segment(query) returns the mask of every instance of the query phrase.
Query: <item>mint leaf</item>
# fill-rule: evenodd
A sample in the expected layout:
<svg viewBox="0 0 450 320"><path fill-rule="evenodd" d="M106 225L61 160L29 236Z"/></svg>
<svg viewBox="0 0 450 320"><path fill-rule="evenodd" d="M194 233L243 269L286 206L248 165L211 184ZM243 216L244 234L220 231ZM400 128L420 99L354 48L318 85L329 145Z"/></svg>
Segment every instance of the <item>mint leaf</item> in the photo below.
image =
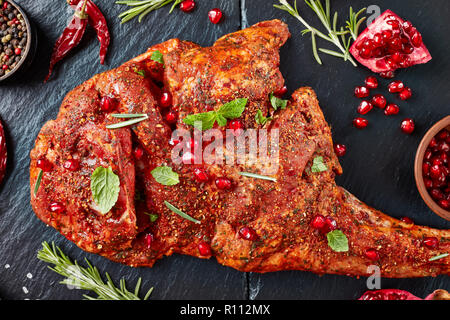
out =
<svg viewBox="0 0 450 320"><path fill-rule="evenodd" d="M111 167L107 168L100 166L95 169L91 176L91 190L94 202L97 206L100 213L105 214L109 212L114 206L117 201L120 190L120 180L118 176L113 172Z"/></svg>
<svg viewBox="0 0 450 320"><path fill-rule="evenodd" d="M189 115L183 119L183 122L188 125L191 125L198 129L200 129L200 123L201 125L201 129L203 130L207 130L212 128L217 118L217 114L214 110L209 112L196 114Z"/></svg>
<svg viewBox="0 0 450 320"><path fill-rule="evenodd" d="M259 108L255 116L255 120L257 124L264 125L268 122L266 121L272 120L272 117L267 117L263 116L262 112Z"/></svg>
<svg viewBox="0 0 450 320"><path fill-rule="evenodd" d="M311 167L311 172L315 173L320 172L327 171L328 169L326 165L324 163L323 158L322 156L318 156L313 159L313 163Z"/></svg>
<svg viewBox="0 0 450 320"><path fill-rule="evenodd" d="M235 119L240 117L245 109L248 99L244 98L239 98L241 99L236 99L221 106L219 110L218 109L218 114L222 115L224 118L231 119Z"/></svg>
<svg viewBox="0 0 450 320"><path fill-rule="evenodd" d="M164 62L162 53L159 51L157 50L153 52L151 56L151 60L155 61L163 65L164 65Z"/></svg>
<svg viewBox="0 0 450 320"><path fill-rule="evenodd" d="M217 122L219 126L226 126L227 122L227 120L223 115L219 114L217 114L216 119Z"/></svg>
<svg viewBox="0 0 450 320"><path fill-rule="evenodd" d="M345 252L349 251L348 240L345 234L340 230L334 230L328 233L327 234L327 238L329 247L334 251L337 252Z"/></svg>
<svg viewBox="0 0 450 320"><path fill-rule="evenodd" d="M160 166L162 167L157 167L151 171L151 173L155 180L159 183L163 185L170 186L175 185L179 183L179 178L178 173L174 172L171 167L164 166Z"/></svg>
<svg viewBox="0 0 450 320"><path fill-rule="evenodd" d="M269 96L271 104L275 111L279 108L281 109L285 109L287 105L288 101L288 100L281 99L275 96L272 91L272 93Z"/></svg>

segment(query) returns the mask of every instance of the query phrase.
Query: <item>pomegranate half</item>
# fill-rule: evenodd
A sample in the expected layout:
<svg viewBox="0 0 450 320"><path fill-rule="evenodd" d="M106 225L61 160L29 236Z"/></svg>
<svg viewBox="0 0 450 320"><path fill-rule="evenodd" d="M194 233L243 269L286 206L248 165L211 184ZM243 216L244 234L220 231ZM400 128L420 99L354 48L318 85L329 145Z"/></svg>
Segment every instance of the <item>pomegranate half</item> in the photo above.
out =
<svg viewBox="0 0 450 320"><path fill-rule="evenodd" d="M383 73L395 70L401 68L405 68L417 64L421 64L430 61L432 57L424 44L420 33L409 21L405 21L389 9L382 14L360 34L350 48L350 52L356 60L374 72L379 73Z"/></svg>

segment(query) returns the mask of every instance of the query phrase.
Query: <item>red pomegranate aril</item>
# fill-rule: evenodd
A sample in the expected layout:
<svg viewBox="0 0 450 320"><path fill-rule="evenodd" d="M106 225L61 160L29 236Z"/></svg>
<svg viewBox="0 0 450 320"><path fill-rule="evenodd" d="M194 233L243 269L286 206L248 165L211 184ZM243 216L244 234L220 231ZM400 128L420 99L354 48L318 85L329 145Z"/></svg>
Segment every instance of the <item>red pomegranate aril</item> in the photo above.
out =
<svg viewBox="0 0 450 320"><path fill-rule="evenodd" d="M239 237L245 240L253 241L257 240L258 237L256 233L252 228L248 227L241 227L239 231Z"/></svg>
<svg viewBox="0 0 450 320"><path fill-rule="evenodd" d="M439 159L443 162L441 163L448 164L449 162L449 153L447 152L441 152L439 155Z"/></svg>
<svg viewBox="0 0 450 320"><path fill-rule="evenodd" d="M326 216L325 226L323 226L320 230L320 231L322 234L326 234L332 231L337 229L337 223L333 218L328 216L327 218Z"/></svg>
<svg viewBox="0 0 450 320"><path fill-rule="evenodd" d="M381 109L383 109L385 108L387 103L386 99L383 95L379 94L375 94L372 98L371 101L373 105Z"/></svg>
<svg viewBox="0 0 450 320"><path fill-rule="evenodd" d="M411 38L411 42L413 45L413 46L417 48L421 46L423 42L422 41L422 37L421 35L417 30Z"/></svg>
<svg viewBox="0 0 450 320"><path fill-rule="evenodd" d="M370 248L365 251L365 255L368 259L372 261L376 261L379 260L380 257L378 251L376 249Z"/></svg>
<svg viewBox="0 0 450 320"><path fill-rule="evenodd" d="M392 31L388 30L384 30L382 31L382 35L384 42L386 42L391 39L393 34Z"/></svg>
<svg viewBox="0 0 450 320"><path fill-rule="evenodd" d="M427 190L429 190L433 188L433 181L431 179L425 178L424 179L424 184Z"/></svg>
<svg viewBox="0 0 450 320"><path fill-rule="evenodd" d="M402 81L396 80L397 81L392 81L388 86L388 91L391 93L397 93L402 91L404 87L404 85Z"/></svg>
<svg viewBox="0 0 450 320"><path fill-rule="evenodd" d="M49 209L51 212L58 213L63 213L65 211L65 207L62 203L58 202L53 202L55 203L51 203Z"/></svg>
<svg viewBox="0 0 450 320"><path fill-rule="evenodd" d="M439 206L447 210L450 209L450 201L446 199L443 199L438 202Z"/></svg>
<svg viewBox="0 0 450 320"><path fill-rule="evenodd" d="M159 100L161 108L167 108L172 106L172 96L169 92L165 91L163 91Z"/></svg>
<svg viewBox="0 0 450 320"><path fill-rule="evenodd" d="M144 238L145 239L145 243L147 248L150 249L153 241L153 234L151 233L147 233Z"/></svg>
<svg viewBox="0 0 450 320"><path fill-rule="evenodd" d="M274 92L274 94L275 96L280 98L284 96L287 92L288 90L286 86L283 86L282 88Z"/></svg>
<svg viewBox="0 0 450 320"><path fill-rule="evenodd" d="M385 41L382 34L380 33L376 33L373 37L373 39L376 45L379 46L383 45L385 42Z"/></svg>
<svg viewBox="0 0 450 320"><path fill-rule="evenodd" d="M198 244L198 250L201 256L210 256L212 253L211 247L209 243L203 241Z"/></svg>
<svg viewBox="0 0 450 320"><path fill-rule="evenodd" d="M427 248L434 249L438 247L439 242L437 238L435 237L425 237L423 240L423 245L427 247Z"/></svg>
<svg viewBox="0 0 450 320"><path fill-rule="evenodd" d="M38 159L36 164L38 168L45 172L50 172L53 168L53 164L49 161L45 159Z"/></svg>
<svg viewBox="0 0 450 320"><path fill-rule="evenodd" d="M357 112L363 115L367 114L369 112L373 109L373 104L367 101L368 100L363 100L359 105Z"/></svg>
<svg viewBox="0 0 450 320"><path fill-rule="evenodd" d="M390 26L394 29L400 29L400 23L396 20L389 20L385 22L390 25L392 25Z"/></svg>
<svg viewBox="0 0 450 320"><path fill-rule="evenodd" d="M442 130L438 133L436 137L440 140L446 140L449 136L450 138L450 134L449 131L444 129L445 130Z"/></svg>
<svg viewBox="0 0 450 320"><path fill-rule="evenodd" d="M415 127L414 121L412 119L408 118L407 118L403 120L400 127L403 133L404 132L406 134L410 134L414 131Z"/></svg>
<svg viewBox="0 0 450 320"><path fill-rule="evenodd" d="M395 77L395 72L393 71L385 71L378 74L383 78L387 79L391 79Z"/></svg>
<svg viewBox="0 0 450 320"><path fill-rule="evenodd" d="M227 190L231 188L232 187L232 183L229 179L224 177L220 177L215 180L215 183L218 188L222 190Z"/></svg>
<svg viewBox="0 0 450 320"><path fill-rule="evenodd" d="M63 165L64 168L70 171L77 171L79 169L80 165L79 161L75 159L70 159L66 161L65 161Z"/></svg>
<svg viewBox="0 0 450 320"><path fill-rule="evenodd" d="M438 179L440 176L442 172L441 167L439 164L435 164L437 165L432 165L429 170L430 177L434 180Z"/></svg>
<svg viewBox="0 0 450 320"><path fill-rule="evenodd" d="M354 95L359 98L364 98L369 96L370 92L368 88L364 86L358 86L355 88Z"/></svg>
<svg viewBox="0 0 450 320"><path fill-rule="evenodd" d="M243 129L243 125L241 121L236 119L228 122L227 127L229 129L234 131L232 132L234 136L238 136L242 133Z"/></svg>
<svg viewBox="0 0 450 320"><path fill-rule="evenodd" d="M374 89L378 87L378 81L376 77L372 76L368 76L365 80L366 87L370 89Z"/></svg>
<svg viewBox="0 0 450 320"><path fill-rule="evenodd" d="M173 124L177 122L178 116L177 112L171 110L171 111L168 112L165 117L166 121L170 124Z"/></svg>
<svg viewBox="0 0 450 320"><path fill-rule="evenodd" d="M318 230L323 228L326 224L326 218L324 216L320 215L316 215L313 219L311 223L311 225L314 229L318 229Z"/></svg>
<svg viewBox="0 0 450 320"><path fill-rule="evenodd" d="M347 149L345 145L341 144L335 144L334 147L335 152L338 157L343 157L346 153Z"/></svg>
<svg viewBox="0 0 450 320"><path fill-rule="evenodd" d="M428 162L423 162L422 167L422 172L424 176L428 176L430 171L431 164Z"/></svg>
<svg viewBox="0 0 450 320"><path fill-rule="evenodd" d="M433 157L431 160L431 164L434 165L441 166L443 164L442 160L438 157Z"/></svg>
<svg viewBox="0 0 450 320"><path fill-rule="evenodd" d="M412 27L413 27L410 21L404 21L402 25L403 28L406 33L409 33Z"/></svg>
<svg viewBox="0 0 450 320"><path fill-rule="evenodd" d="M118 103L116 99L113 98L108 96L103 96L105 97L102 97L100 105L102 111L109 112L114 111L117 107Z"/></svg>
<svg viewBox="0 0 450 320"><path fill-rule="evenodd" d="M398 114L400 110L398 106L399 105L393 104L389 104L384 111L384 114L388 116L390 115L394 115Z"/></svg>
<svg viewBox="0 0 450 320"><path fill-rule="evenodd" d="M408 87L405 87L399 94L399 98L402 100L406 100L410 98L411 98L412 94L412 90Z"/></svg>
<svg viewBox="0 0 450 320"><path fill-rule="evenodd" d="M441 141L438 146L438 150L444 152L449 152L450 150L450 144L449 144L445 141Z"/></svg>
<svg viewBox="0 0 450 320"><path fill-rule="evenodd" d="M207 173L204 169L196 168L194 170L194 176L197 182L201 183L206 182L209 180L209 177Z"/></svg>
<svg viewBox="0 0 450 320"><path fill-rule="evenodd" d="M408 217L402 217L400 220L405 223L408 224L414 224L414 221Z"/></svg>
<svg viewBox="0 0 450 320"><path fill-rule="evenodd" d="M135 159L138 160L139 160L143 157L144 153L144 151L141 147L137 146L138 147L135 147L134 151L133 151Z"/></svg>
<svg viewBox="0 0 450 320"><path fill-rule="evenodd" d="M194 9L196 4L195 1L191 0L183 0L180 5L180 9L184 12L190 12Z"/></svg>
<svg viewBox="0 0 450 320"><path fill-rule="evenodd" d="M424 154L424 158L425 160L429 160L431 159L433 155L432 151L428 148L427 148Z"/></svg>
<svg viewBox="0 0 450 320"><path fill-rule="evenodd" d="M438 146L438 141L437 143L436 137L433 137L430 141L429 146L430 148L434 148Z"/></svg>
<svg viewBox="0 0 450 320"><path fill-rule="evenodd" d="M440 189L434 188L432 190L431 188L430 194L433 199L438 200L442 200L444 198L444 194L443 193Z"/></svg>
<svg viewBox="0 0 450 320"><path fill-rule="evenodd" d="M217 8L213 8L215 9L210 10L208 14L209 19L213 24L217 24L221 21L222 17L223 14L221 10Z"/></svg>
<svg viewBox="0 0 450 320"><path fill-rule="evenodd" d="M353 125L355 128L362 129L366 128L368 125L368 120L360 117L358 117L353 120Z"/></svg>

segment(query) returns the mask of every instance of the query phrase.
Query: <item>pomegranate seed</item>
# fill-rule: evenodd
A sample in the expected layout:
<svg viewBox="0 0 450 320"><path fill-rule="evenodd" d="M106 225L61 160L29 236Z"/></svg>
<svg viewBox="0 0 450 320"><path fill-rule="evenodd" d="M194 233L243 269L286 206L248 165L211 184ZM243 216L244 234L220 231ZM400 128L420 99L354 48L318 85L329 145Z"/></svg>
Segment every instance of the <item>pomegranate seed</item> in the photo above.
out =
<svg viewBox="0 0 450 320"><path fill-rule="evenodd" d="M413 120L409 118L407 118L402 121L401 126L400 126L402 131L407 134L411 134L414 130L415 129L415 125Z"/></svg>
<svg viewBox="0 0 450 320"><path fill-rule="evenodd" d="M441 141L438 146L438 150L444 152L449 152L450 150L450 145L445 141Z"/></svg>
<svg viewBox="0 0 450 320"><path fill-rule="evenodd" d="M144 238L145 240L146 245L148 249L150 249L153 241L153 234L151 233L147 233Z"/></svg>
<svg viewBox="0 0 450 320"><path fill-rule="evenodd" d="M245 240L253 241L257 240L258 237L256 233L252 228L248 227L242 227L241 229L240 227L239 234L240 238L244 239Z"/></svg>
<svg viewBox="0 0 450 320"><path fill-rule="evenodd" d="M422 171L424 176L428 176L429 174L431 164L428 162L424 162L422 166Z"/></svg>
<svg viewBox="0 0 450 320"><path fill-rule="evenodd" d="M363 129L367 127L369 122L367 121L369 120L359 117L358 117L353 120L353 126L359 129Z"/></svg>
<svg viewBox="0 0 450 320"><path fill-rule="evenodd" d="M449 131L444 129L445 130L441 130L437 135L437 138L441 140L446 140L449 136L450 138L450 134Z"/></svg>
<svg viewBox="0 0 450 320"><path fill-rule="evenodd" d="M357 112L363 115L367 114L369 112L373 109L373 104L367 101L368 100L363 100L359 105Z"/></svg>
<svg viewBox="0 0 450 320"><path fill-rule="evenodd" d="M358 86L355 88L354 95L359 98L363 98L368 97L370 92L368 88L364 86Z"/></svg>
<svg viewBox="0 0 450 320"><path fill-rule="evenodd" d="M338 157L341 157L345 155L346 153L346 146L342 144L335 144L334 147L335 152Z"/></svg>
<svg viewBox="0 0 450 320"><path fill-rule="evenodd" d="M172 96L169 92L165 91L163 91L159 100L161 108L167 108L171 106L172 106Z"/></svg>
<svg viewBox="0 0 450 320"><path fill-rule="evenodd" d="M311 226L315 229L322 229L326 224L326 218L324 216L320 215L316 215L313 219L311 223Z"/></svg>
<svg viewBox="0 0 450 320"><path fill-rule="evenodd" d="M443 199L439 201L438 204L443 208L447 210L450 209L450 201L446 199Z"/></svg>
<svg viewBox="0 0 450 320"><path fill-rule="evenodd" d="M383 109L385 108L387 103L386 99L383 95L379 94L375 94L372 98L371 102L372 102L373 105L381 109Z"/></svg>
<svg viewBox="0 0 450 320"><path fill-rule="evenodd" d="M432 187L433 189L433 181L431 179L425 178L424 179L424 183L427 190L431 189Z"/></svg>
<svg viewBox="0 0 450 320"><path fill-rule="evenodd" d="M432 190L431 188L430 194L433 199L438 200L442 200L444 197L444 195L440 189L434 188Z"/></svg>
<svg viewBox="0 0 450 320"><path fill-rule="evenodd" d="M141 147L137 146L134 150L133 152L134 154L135 159L139 160L143 157L144 153L144 151Z"/></svg>
<svg viewBox="0 0 450 320"><path fill-rule="evenodd" d="M210 256L212 253L210 244L206 242L203 241L198 244L198 250L201 256Z"/></svg>
<svg viewBox="0 0 450 320"><path fill-rule="evenodd" d="M243 125L241 121L236 119L228 122L227 127L228 129L233 130L233 134L234 136L238 136L242 133Z"/></svg>
<svg viewBox="0 0 450 320"><path fill-rule="evenodd" d="M429 146L430 148L434 148L438 146L438 141L437 143L436 137L433 137L430 141Z"/></svg>
<svg viewBox="0 0 450 320"><path fill-rule="evenodd" d="M66 161L65 161L63 165L64 168L70 171L77 171L79 169L80 165L79 161L75 159L70 159Z"/></svg>
<svg viewBox="0 0 450 320"><path fill-rule="evenodd" d="M412 26L411 22L409 21L404 21L402 25L403 28L408 34L410 30L411 30Z"/></svg>
<svg viewBox="0 0 450 320"><path fill-rule="evenodd" d="M218 188L222 190L226 190L231 188L232 184L231 180L228 180L230 179L224 177L220 177L215 180L215 183Z"/></svg>
<svg viewBox="0 0 450 320"><path fill-rule="evenodd" d="M210 11L209 10L208 16L210 21L214 24L218 24L221 20L223 15L221 10L217 8L215 8Z"/></svg>
<svg viewBox="0 0 450 320"><path fill-rule="evenodd" d="M399 98L402 100L406 100L410 98L411 98L412 94L412 90L408 87L405 87L399 94Z"/></svg>
<svg viewBox="0 0 450 320"><path fill-rule="evenodd" d="M283 86L282 88L274 92L274 94L275 96L280 98L284 96L287 92L288 90L286 86Z"/></svg>
<svg viewBox="0 0 450 320"><path fill-rule="evenodd" d="M404 86L403 82L402 82L398 80L391 82L388 86L388 91L391 93L397 93L402 91L404 87Z"/></svg>
<svg viewBox="0 0 450 320"><path fill-rule="evenodd" d="M434 158L433 158L431 162L433 164L431 165L435 165L439 166L443 164L442 160L440 158L436 157Z"/></svg>
<svg viewBox="0 0 450 320"><path fill-rule="evenodd" d="M387 79L391 79L395 77L395 72L393 71L384 71L386 72L381 72L379 75L383 78Z"/></svg>
<svg viewBox="0 0 450 320"><path fill-rule="evenodd" d="M390 115L394 115L398 114L400 110L398 106L399 105L393 104L389 104L384 111L384 114L388 116Z"/></svg>
<svg viewBox="0 0 450 320"><path fill-rule="evenodd" d="M177 122L178 116L177 112L171 110L171 111L168 112L165 117L166 121L170 124L173 124Z"/></svg>
<svg viewBox="0 0 450 320"><path fill-rule="evenodd" d="M21 48L16 48L14 52L15 52L16 55L20 55L21 53Z"/></svg>
<svg viewBox="0 0 450 320"><path fill-rule="evenodd" d="M101 109L101 110L106 112L110 112L115 110L118 104L117 100L111 97L107 96L106 96L102 98L100 103Z"/></svg>
<svg viewBox="0 0 450 320"><path fill-rule="evenodd" d="M408 217L402 217L400 220L405 223L410 224L414 224L414 221Z"/></svg>
<svg viewBox="0 0 450 320"><path fill-rule="evenodd" d="M191 0L183 0L180 5L180 9L184 12L190 12L194 9L196 4L195 1Z"/></svg>
<svg viewBox="0 0 450 320"><path fill-rule="evenodd" d="M426 160L430 160L433 154L431 150L428 148L427 148L424 155L424 159Z"/></svg>
<svg viewBox="0 0 450 320"><path fill-rule="evenodd" d="M209 177L206 171L202 169L198 168L195 168L194 171L194 176L197 182L201 183L206 182L209 180Z"/></svg>
<svg viewBox="0 0 450 320"><path fill-rule="evenodd" d="M421 35L417 30L411 38L411 43L412 43L415 48L416 46L416 48L421 46L422 44L422 37Z"/></svg>
<svg viewBox="0 0 450 320"><path fill-rule="evenodd" d="M380 259L379 254L377 250L372 248L365 250L365 255L368 259L372 261L376 261Z"/></svg>
<svg viewBox="0 0 450 320"><path fill-rule="evenodd" d="M331 217L326 217L325 226L320 229L320 231L322 234L326 234L333 230L337 229L337 222Z"/></svg>
<svg viewBox="0 0 450 320"><path fill-rule="evenodd" d="M65 207L62 203L58 202L53 202L55 203L51 203L49 209L52 212L57 213L59 214L64 212L65 211Z"/></svg>
<svg viewBox="0 0 450 320"><path fill-rule="evenodd" d="M38 159L36 164L38 168L45 172L50 172L53 168L53 164L49 161L45 159Z"/></svg>
<svg viewBox="0 0 450 320"><path fill-rule="evenodd" d="M400 23L396 20L389 20L385 22L390 25L392 28L393 29L400 29Z"/></svg>
<svg viewBox="0 0 450 320"><path fill-rule="evenodd" d="M368 76L365 80L366 87L370 89L374 89L378 87L378 82L376 77L374 76Z"/></svg>
<svg viewBox="0 0 450 320"><path fill-rule="evenodd" d="M431 249L434 249L438 247L438 243L439 243L438 239L435 237L425 237L423 240L423 245Z"/></svg>
<svg viewBox="0 0 450 320"><path fill-rule="evenodd" d="M439 164L435 164L430 167L429 171L431 178L435 180L439 178L440 177L442 173L441 166Z"/></svg>

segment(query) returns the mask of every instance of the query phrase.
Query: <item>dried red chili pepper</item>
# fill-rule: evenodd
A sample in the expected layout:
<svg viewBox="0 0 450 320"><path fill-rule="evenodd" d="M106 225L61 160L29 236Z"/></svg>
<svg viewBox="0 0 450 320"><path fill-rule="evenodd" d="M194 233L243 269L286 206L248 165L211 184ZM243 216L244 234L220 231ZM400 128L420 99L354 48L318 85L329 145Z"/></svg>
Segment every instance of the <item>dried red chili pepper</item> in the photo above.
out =
<svg viewBox="0 0 450 320"><path fill-rule="evenodd" d="M4 177L6 169L7 155L6 141L4 132L3 127L1 121L0 122L0 183L1 183Z"/></svg>
<svg viewBox="0 0 450 320"><path fill-rule="evenodd" d="M106 20L104 16L100 10L91 0L87 0L86 12L89 17L89 23L95 30L97 34L97 37L100 43L100 54L99 52L100 59L100 63L104 64L105 57L110 43L110 34L108 29ZM82 0L66 0L72 7L78 5Z"/></svg>
<svg viewBox="0 0 450 320"><path fill-rule="evenodd" d="M85 32L87 26L88 20L88 16L85 11L86 11L87 0L85 0L77 5L75 12L71 20L68 25L63 32L59 39L57 40L53 49L52 56L50 61L49 72L47 76L43 82L47 82L52 72L54 66L57 62L61 60L68 54L70 50L77 46L80 42Z"/></svg>

